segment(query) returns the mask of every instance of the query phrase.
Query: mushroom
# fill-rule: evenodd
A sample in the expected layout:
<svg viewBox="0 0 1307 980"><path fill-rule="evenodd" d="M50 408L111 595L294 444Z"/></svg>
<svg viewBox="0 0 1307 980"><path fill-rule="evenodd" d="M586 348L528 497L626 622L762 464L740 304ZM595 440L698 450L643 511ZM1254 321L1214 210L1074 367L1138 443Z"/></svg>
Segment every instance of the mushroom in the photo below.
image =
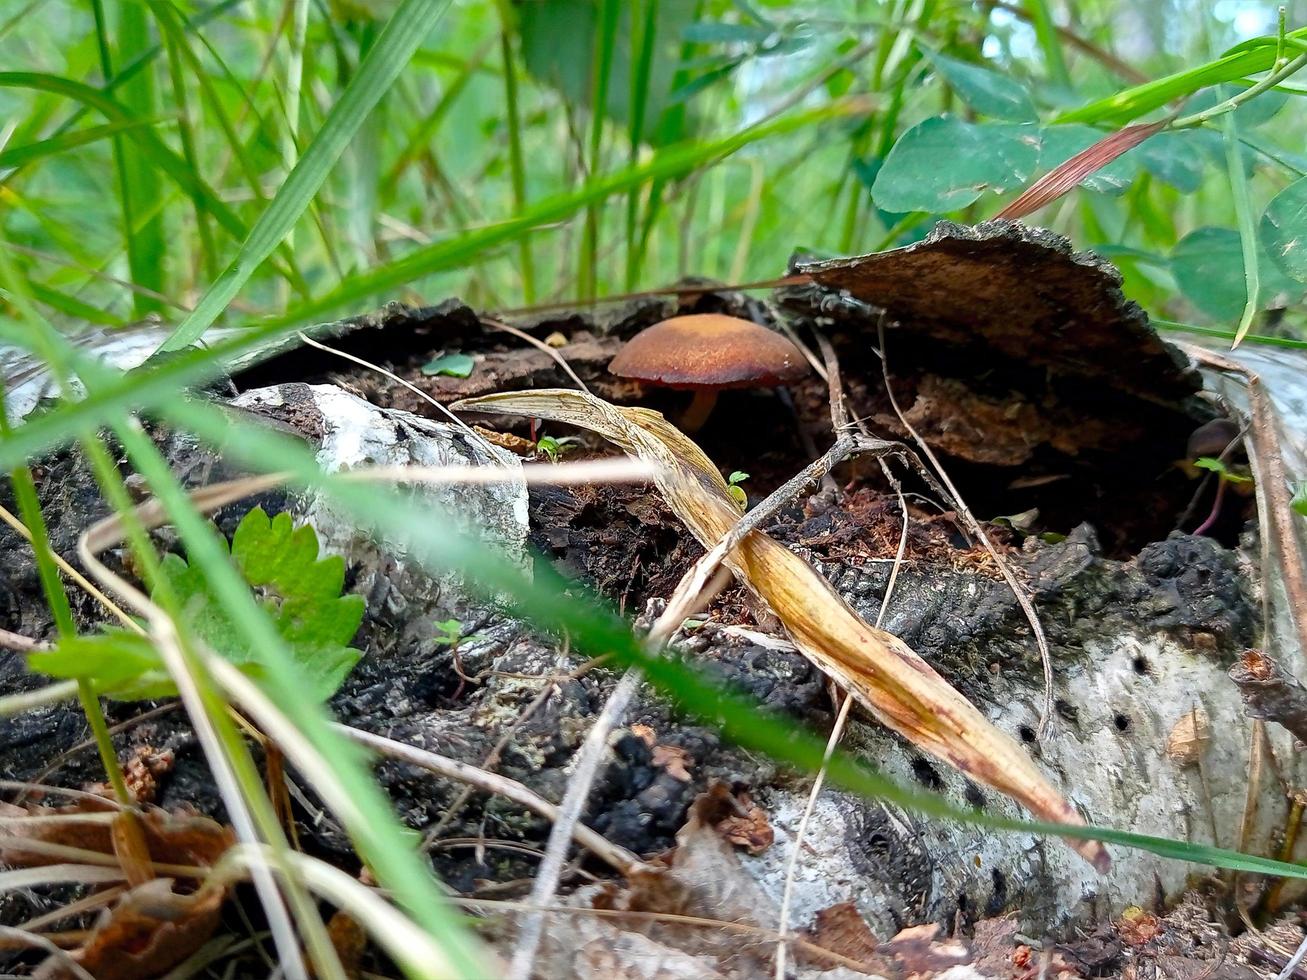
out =
<svg viewBox="0 0 1307 980"><path fill-rule="evenodd" d="M715 405L719 391L730 388L774 387L796 381L807 375L808 367L799 349L783 335L747 320L717 313L673 317L647 328L632 338L609 364L611 374L669 388L694 390L694 398L681 420L681 427L690 432L700 429Z"/></svg>

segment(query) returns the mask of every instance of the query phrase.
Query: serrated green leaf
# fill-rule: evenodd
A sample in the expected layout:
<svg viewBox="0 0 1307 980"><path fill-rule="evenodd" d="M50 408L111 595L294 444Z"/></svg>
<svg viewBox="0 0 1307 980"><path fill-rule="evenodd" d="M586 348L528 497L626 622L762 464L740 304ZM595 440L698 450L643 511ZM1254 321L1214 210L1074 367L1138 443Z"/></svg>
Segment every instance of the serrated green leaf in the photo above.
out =
<svg viewBox="0 0 1307 980"><path fill-rule="evenodd" d="M469 377L475 367L475 360L471 355L460 353L451 353L433 359L422 366L421 370L424 375L429 376L442 375L463 378Z"/></svg>
<svg viewBox="0 0 1307 980"><path fill-rule="evenodd" d="M1034 122L1037 118L1037 114L1029 93L1021 83L988 68L935 53L928 53L927 57L960 98L979 114L1000 120L1015 122Z"/></svg>
<svg viewBox="0 0 1307 980"><path fill-rule="evenodd" d="M360 658L360 651L348 646L362 621L366 605L360 595L339 595L344 581L344 561L337 555L319 559L319 544L315 533L309 524L296 528L287 512L271 518L258 506L244 516L234 535L230 554L247 582L259 590L261 603L267 607L315 697L324 700L333 694ZM258 659L213 593L204 574L177 555L166 555L161 566L193 629L213 649L243 669L252 668Z"/></svg>
<svg viewBox="0 0 1307 980"><path fill-rule="evenodd" d="M963 208L977 200L985 190L1003 191L1018 188L1032 175L1038 163L1040 143L1037 127L1027 124L973 124L948 116L928 118L902 135L891 150L875 180L872 193L876 205L886 211L946 213Z"/></svg>
<svg viewBox="0 0 1307 980"><path fill-rule="evenodd" d="M1291 184L1273 198L1266 208L1260 223L1260 237L1273 262L1285 274L1298 282L1307 283L1307 176Z"/></svg>

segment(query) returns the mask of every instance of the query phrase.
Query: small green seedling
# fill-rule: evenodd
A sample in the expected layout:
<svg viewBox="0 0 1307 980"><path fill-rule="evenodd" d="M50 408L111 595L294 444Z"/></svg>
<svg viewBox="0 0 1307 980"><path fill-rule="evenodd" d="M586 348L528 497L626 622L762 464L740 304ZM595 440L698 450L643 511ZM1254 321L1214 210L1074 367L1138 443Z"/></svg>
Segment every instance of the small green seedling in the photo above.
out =
<svg viewBox="0 0 1307 980"><path fill-rule="evenodd" d="M1294 496L1291 501L1291 506L1294 511L1300 515L1307 517L1307 481L1297 485Z"/></svg>
<svg viewBox="0 0 1307 980"><path fill-rule="evenodd" d="M435 358L423 365L421 369L422 373L427 376L434 376L441 375L462 378L470 376L476 363L472 356L464 353L450 353Z"/></svg>
<svg viewBox="0 0 1307 980"><path fill-rule="evenodd" d="M437 631L435 638L436 642L450 648L454 669L460 680L459 684L452 697L455 701L460 697L467 683L479 683L476 679L468 676L463 670L459 650L460 644L479 639L477 635L462 635L463 624L454 618L434 624Z"/></svg>
<svg viewBox="0 0 1307 980"><path fill-rule="evenodd" d="M1231 483L1251 483L1253 479L1250 475L1233 470L1222 460L1210 457L1199 457L1193 464L1196 468L1216 473L1222 480Z"/></svg>
<svg viewBox="0 0 1307 980"><path fill-rule="evenodd" d="M741 471L733 471L728 478L728 491L733 499L742 507L747 507L747 495L744 489L739 485L751 477L748 473Z"/></svg>
<svg viewBox="0 0 1307 980"><path fill-rule="evenodd" d="M545 457L552 463L557 463L567 450L580 441L575 437L566 437L558 438L547 436L541 436L536 443L535 449L537 454Z"/></svg>
<svg viewBox="0 0 1307 980"><path fill-rule="evenodd" d="M357 595L342 595L345 567L341 556L319 557L319 543L312 526L294 527L290 514L282 513L273 518L257 507L245 514L234 535L229 553L287 646L307 687L322 701L336 692L362 655L350 645L364 615L364 599ZM54 650L29 655L28 666L51 676L91 680L97 692L120 700L156 699L177 693L158 652L148 637L111 627L99 633L80 636L59 643ZM201 570L175 554L165 555L161 567L194 635L257 680L261 673L260 656L238 631Z"/></svg>

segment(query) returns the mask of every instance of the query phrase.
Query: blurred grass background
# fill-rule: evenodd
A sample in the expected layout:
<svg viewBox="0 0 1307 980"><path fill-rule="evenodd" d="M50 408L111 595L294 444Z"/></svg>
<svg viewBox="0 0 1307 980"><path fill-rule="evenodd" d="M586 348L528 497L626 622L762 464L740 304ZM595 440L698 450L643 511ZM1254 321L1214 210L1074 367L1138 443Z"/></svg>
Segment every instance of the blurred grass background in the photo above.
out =
<svg viewBox="0 0 1307 980"><path fill-rule="evenodd" d="M1277 6L1251 0L994 0L809 0L793 3L735 0L468 0L449 9L361 126L288 239L251 277L226 315L234 323L266 314L311 317L358 311L389 298L432 301L455 294L478 306L504 307L662 285L688 274L732 282L778 276L795 250L844 255L902 245L924 235L938 215L933 209L887 212L876 179L896 142L923 120L944 113L990 126L1035 124L1031 117L992 118L975 85L1015 84L1043 123L1148 80L1208 64L1232 44L1277 31ZM117 326L151 314L178 321L226 266L355 73L396 4L355 0L226 0L205 4L159 0L7 0L0 15L0 80L0 234L42 311L61 326ZM1217 120L1170 147L1156 142L1030 218L1110 254L1127 276L1127 291L1160 317L1232 328L1245 297L1234 199ZM1294 79L1238 111L1249 194L1257 213L1307 171L1306 126ZM946 215L969 222L992 216L1031 178L1083 147L1087 134L1045 128L1037 167L1016 166L1003 186ZM1263 258L1260 332L1300 336L1302 287ZM911 160L906 179L948 177L973 153L960 149ZM1239 89L1194 84L1172 104L1190 113ZM1289 29L1304 22L1304 0L1290 0L1284 15ZM551 202L591 188L583 206L550 209ZM946 69L959 63L991 70L969 78ZM1120 121L1093 119L1105 136Z"/></svg>

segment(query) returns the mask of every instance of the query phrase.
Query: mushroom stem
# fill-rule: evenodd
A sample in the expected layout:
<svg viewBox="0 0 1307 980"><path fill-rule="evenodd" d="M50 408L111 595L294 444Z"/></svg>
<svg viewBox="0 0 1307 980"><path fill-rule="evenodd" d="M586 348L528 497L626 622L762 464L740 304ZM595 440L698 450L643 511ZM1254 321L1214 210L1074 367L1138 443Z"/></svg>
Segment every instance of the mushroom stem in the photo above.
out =
<svg viewBox="0 0 1307 980"><path fill-rule="evenodd" d="M683 431L690 433L696 432L703 426L716 404L718 393L716 389L708 388L696 389L693 399L681 419L681 427Z"/></svg>

